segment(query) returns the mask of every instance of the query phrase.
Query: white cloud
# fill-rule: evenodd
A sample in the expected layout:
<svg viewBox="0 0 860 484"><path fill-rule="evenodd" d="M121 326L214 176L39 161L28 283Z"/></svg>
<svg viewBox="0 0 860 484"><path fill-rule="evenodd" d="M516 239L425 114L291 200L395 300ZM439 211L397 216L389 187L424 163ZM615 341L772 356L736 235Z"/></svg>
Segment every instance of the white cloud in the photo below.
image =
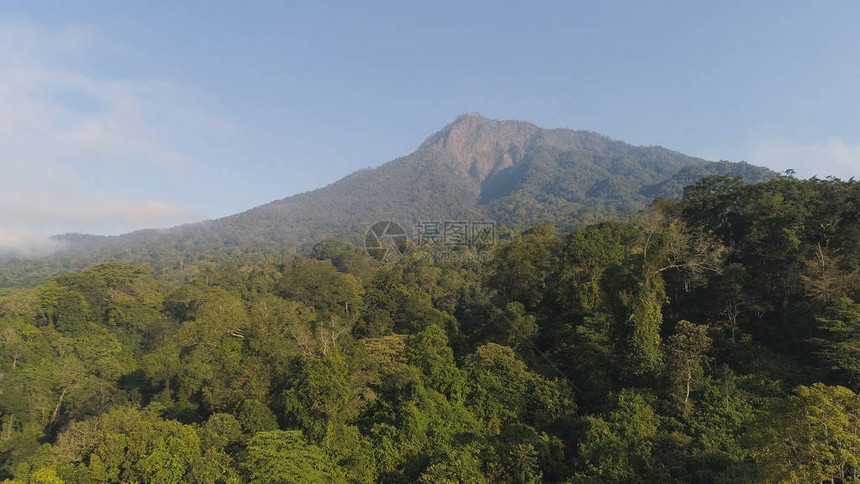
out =
<svg viewBox="0 0 860 484"><path fill-rule="evenodd" d="M0 24L0 210L0 252L16 249L27 254L41 254L57 246L46 238L47 231L60 227L82 232L95 231L107 226L128 230L153 226L164 226L192 220L195 215L178 205L152 197L128 196L123 193L128 187L111 184L111 180L142 175L141 183L186 172L194 161L181 147L183 135L190 127L200 133L222 135L231 128L230 123L195 106L193 94L172 83L154 79L122 78L95 73L91 59L103 63L122 53L122 48L86 29L76 28L46 30L30 24ZM106 182L94 192L92 185L93 173Z"/></svg>
<svg viewBox="0 0 860 484"><path fill-rule="evenodd" d="M24 228L0 225L0 256L35 257L47 255L63 247L62 243L47 237L44 234Z"/></svg>
<svg viewBox="0 0 860 484"><path fill-rule="evenodd" d="M746 158L750 163L765 165L777 171L783 171L789 169L795 169L799 177L808 178L814 176L821 178L832 176L844 179L853 177L860 178L860 145L851 145L838 138L833 138L817 143L805 144L775 137L761 140L753 145L748 151Z"/></svg>

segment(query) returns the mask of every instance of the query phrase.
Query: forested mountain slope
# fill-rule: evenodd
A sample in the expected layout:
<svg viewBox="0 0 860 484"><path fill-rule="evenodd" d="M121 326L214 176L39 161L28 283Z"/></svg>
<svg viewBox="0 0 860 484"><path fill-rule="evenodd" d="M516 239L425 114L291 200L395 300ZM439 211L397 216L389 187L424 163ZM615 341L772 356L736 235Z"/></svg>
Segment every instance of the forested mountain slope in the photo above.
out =
<svg viewBox="0 0 860 484"><path fill-rule="evenodd" d="M743 174L749 182L761 181L774 175L768 170L743 163L709 162L658 147L637 147L590 132L559 129L546 131L526 122L489 120L476 114L466 114L432 136L413 153L373 169L362 170L326 187L273 202L230 217L160 232L150 232L137 235L141 240L193 237L198 234L216 235L227 241L262 243L280 240L296 243L312 243L325 238L360 235L374 220L389 219L410 224L420 219L443 220L474 216L487 216L508 225L544 222L566 226L582 225L582 218L597 218L642 208L656 196L678 198L685 185L693 183L706 174ZM121 245L134 239L136 235L128 235L111 242Z"/></svg>
<svg viewBox="0 0 860 484"><path fill-rule="evenodd" d="M590 132L561 129L545 130L527 122L490 120L475 114L466 114L426 140L415 152L372 169L360 170L328 186L263 205L229 217L161 230L144 230L113 237L70 235L58 237L70 247L51 261L54 266L76 270L94 262L115 260L155 264L157 269L254 252L289 253L329 238L358 243L368 227L376 220L395 220L412 232L412 224L419 220L492 220L509 227L548 223L564 230L612 217L626 216L645 207L655 197L678 198L683 188L707 174L743 175L749 183L772 178L772 171L744 163L710 162L658 147L637 147ZM0 276L20 283L25 273L33 274L32 265L6 261Z"/></svg>

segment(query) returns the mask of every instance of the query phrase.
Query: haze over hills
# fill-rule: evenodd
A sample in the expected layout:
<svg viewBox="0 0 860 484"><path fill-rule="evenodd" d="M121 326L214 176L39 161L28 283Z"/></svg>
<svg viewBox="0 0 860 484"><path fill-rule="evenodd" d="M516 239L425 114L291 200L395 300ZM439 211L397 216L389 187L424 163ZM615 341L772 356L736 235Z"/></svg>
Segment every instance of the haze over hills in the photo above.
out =
<svg viewBox="0 0 860 484"><path fill-rule="evenodd" d="M68 253L92 253L97 260L114 259L140 261L172 253L176 255L235 247L250 249L272 246L305 247L321 240L332 238L358 242L369 225L378 220L396 220L410 230L417 220L490 219L508 226L526 226L547 221L566 231L606 217L620 216L642 208L656 197L679 197L683 187L708 174L743 175L750 183L774 177L773 171L745 163L713 162L658 147L633 146L592 132L563 129L545 130L527 122L491 120L474 113L463 115L430 137L415 152L372 169L361 170L325 187L279 200L227 217L161 230L144 230L111 237L71 234L55 237L66 244Z"/></svg>

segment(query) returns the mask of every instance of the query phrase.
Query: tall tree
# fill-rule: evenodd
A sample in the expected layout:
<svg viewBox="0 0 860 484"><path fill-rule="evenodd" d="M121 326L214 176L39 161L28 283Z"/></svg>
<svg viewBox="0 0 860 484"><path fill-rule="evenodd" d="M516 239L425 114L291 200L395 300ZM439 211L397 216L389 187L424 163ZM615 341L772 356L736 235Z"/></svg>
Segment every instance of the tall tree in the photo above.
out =
<svg viewBox="0 0 860 484"><path fill-rule="evenodd" d="M704 366L711 343L706 326L693 324L683 319L676 324L675 334L668 339L667 350L667 369L670 381L674 388L673 394L686 406L690 406L690 394L695 383L702 378L704 371Z"/></svg>

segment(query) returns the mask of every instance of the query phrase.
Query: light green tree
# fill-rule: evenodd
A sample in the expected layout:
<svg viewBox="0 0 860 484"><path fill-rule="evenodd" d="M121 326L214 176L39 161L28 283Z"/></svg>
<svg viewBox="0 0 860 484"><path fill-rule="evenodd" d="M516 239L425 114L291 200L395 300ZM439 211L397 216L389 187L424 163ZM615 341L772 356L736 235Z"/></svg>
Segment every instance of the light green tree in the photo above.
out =
<svg viewBox="0 0 860 484"><path fill-rule="evenodd" d="M247 455L242 465L249 484L294 484L339 483L346 482L344 470L336 465L322 449L308 442L299 430L281 431L259 432L248 442Z"/></svg>
<svg viewBox="0 0 860 484"><path fill-rule="evenodd" d="M762 418L753 432L752 454L762 466L764 482L783 483L849 483L860 482L860 397L847 388L816 383L811 386L798 386L784 403L775 407Z"/></svg>

